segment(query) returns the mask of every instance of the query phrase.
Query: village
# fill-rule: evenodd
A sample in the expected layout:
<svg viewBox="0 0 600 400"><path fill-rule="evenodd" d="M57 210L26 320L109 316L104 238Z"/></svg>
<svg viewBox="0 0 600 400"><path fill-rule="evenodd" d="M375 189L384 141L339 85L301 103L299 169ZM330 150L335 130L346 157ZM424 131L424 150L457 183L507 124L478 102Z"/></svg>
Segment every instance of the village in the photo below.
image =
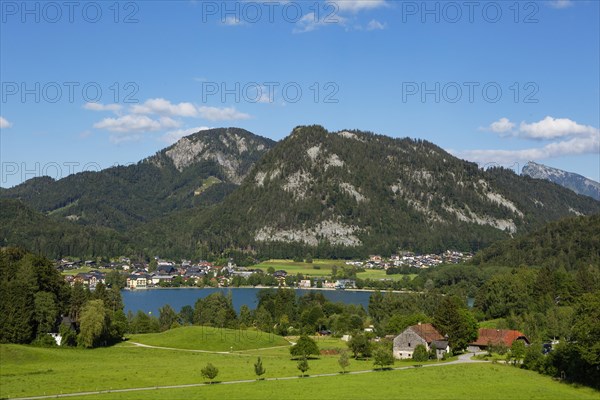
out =
<svg viewBox="0 0 600 400"><path fill-rule="evenodd" d="M83 261L66 259L57 260L54 266L64 274L66 282L72 285L79 282L93 290L98 283L107 284L107 275L114 270L122 277L126 277L121 286L128 289L143 289L167 287L217 287L246 286L285 287L329 289L356 289L356 271L377 270L384 271L389 275L396 273L415 273L422 269L447 264L458 264L469 260L473 254L448 250L441 254L427 254L421 255L410 252L401 252L388 258L373 254L368 259L345 261L342 270L350 273L341 273L336 276L318 276L306 275L280 269L248 267L237 266L231 259L223 266L207 261L193 262L189 260L174 261L155 257L150 263L142 262L133 262L129 257L123 257L111 262L103 262L95 260L87 260ZM389 278L380 278L380 280L392 280ZM70 271L80 271L74 274Z"/></svg>

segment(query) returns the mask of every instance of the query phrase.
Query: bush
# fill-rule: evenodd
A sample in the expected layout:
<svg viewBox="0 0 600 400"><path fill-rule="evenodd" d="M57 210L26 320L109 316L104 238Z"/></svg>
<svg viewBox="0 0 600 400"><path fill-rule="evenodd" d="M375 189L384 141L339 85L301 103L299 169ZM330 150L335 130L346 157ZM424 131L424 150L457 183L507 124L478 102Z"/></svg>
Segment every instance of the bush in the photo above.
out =
<svg viewBox="0 0 600 400"><path fill-rule="evenodd" d="M413 353L412 358L414 361L421 362L428 361L429 357L428 351L424 345L420 344L421 345L417 345Z"/></svg>
<svg viewBox="0 0 600 400"><path fill-rule="evenodd" d="M35 340L31 344L38 347L56 347L57 345L55 340L50 334L42 333L41 334L37 336Z"/></svg>

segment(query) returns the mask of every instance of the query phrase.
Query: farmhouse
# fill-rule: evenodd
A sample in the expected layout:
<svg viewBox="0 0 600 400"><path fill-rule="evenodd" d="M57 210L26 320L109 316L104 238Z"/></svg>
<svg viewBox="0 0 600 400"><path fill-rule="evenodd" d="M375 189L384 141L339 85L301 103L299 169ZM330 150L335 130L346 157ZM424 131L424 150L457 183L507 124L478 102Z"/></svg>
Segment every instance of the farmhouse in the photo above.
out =
<svg viewBox="0 0 600 400"><path fill-rule="evenodd" d="M468 350L472 352L476 352L481 350L485 350L489 345L495 346L502 345L510 348L514 341L519 340L523 340L527 346L530 342L529 340L522 332L515 330L497 329L479 328L478 339L474 342L469 344Z"/></svg>
<svg viewBox="0 0 600 400"><path fill-rule="evenodd" d="M396 359L405 359L412 358L414 350L418 345L424 345L428 352L434 345L436 349L436 354L438 358L442 358L445 353L449 352L448 340L438 332L433 325L429 323L423 324L419 323L418 325L414 325L407 328L400 334L394 338L393 345L393 354Z"/></svg>

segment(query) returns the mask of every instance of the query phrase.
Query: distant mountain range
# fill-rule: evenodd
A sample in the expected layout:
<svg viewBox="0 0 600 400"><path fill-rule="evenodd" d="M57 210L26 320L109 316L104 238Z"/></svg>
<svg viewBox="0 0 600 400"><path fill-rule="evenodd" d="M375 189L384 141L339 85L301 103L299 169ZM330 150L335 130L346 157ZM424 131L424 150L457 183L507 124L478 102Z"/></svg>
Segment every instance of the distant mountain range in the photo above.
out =
<svg viewBox="0 0 600 400"><path fill-rule="evenodd" d="M80 237L96 237L97 241L76 246L78 253L91 255L110 250L115 255L127 251L146 256L203 257L219 254L282 257L311 254L322 257L352 257L375 253L389 254L400 249L433 252L447 249L477 250L499 240L532 231L549 222L571 215L600 213L600 203L546 181L517 175L510 170L498 168L484 171L475 164L454 157L434 144L421 140L399 139L353 130L330 132L319 126L300 126L278 143L237 128L216 129L193 134L135 165L73 175L57 181L47 178L37 178L0 192L1 206L8 205L11 211L0 213L0 244L20 244L32 250L54 256L68 254L76 249L59 232L68 230L70 239L81 229ZM32 212L41 226L22 223ZM43 228L56 220L56 226L46 235Z"/></svg>
<svg viewBox="0 0 600 400"><path fill-rule="evenodd" d="M530 161L522 168L522 174L538 179L545 179L572 190L577 193L588 196L600 201L600 183L575 173L565 171L540 164Z"/></svg>

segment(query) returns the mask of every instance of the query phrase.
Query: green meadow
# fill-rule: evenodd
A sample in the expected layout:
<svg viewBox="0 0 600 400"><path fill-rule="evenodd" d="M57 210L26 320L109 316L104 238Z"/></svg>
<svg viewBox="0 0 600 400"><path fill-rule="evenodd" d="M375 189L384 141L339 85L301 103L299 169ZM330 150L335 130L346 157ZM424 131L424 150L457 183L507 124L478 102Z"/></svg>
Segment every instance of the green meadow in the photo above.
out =
<svg viewBox="0 0 600 400"><path fill-rule="evenodd" d="M234 351L273 347L278 346L288 346L291 344L282 337L253 329L243 330L235 330L198 326L186 326L160 333L131 335L128 340L153 346L195 350L215 351L219 352L226 351Z"/></svg>
<svg viewBox="0 0 600 400"><path fill-rule="evenodd" d="M489 400L525 399L529 400L542 399L600 399L600 393L588 388L579 388L553 381L549 378L530 371L521 370L513 367L487 364L451 365L438 368L415 368L404 370L388 371L286 380L248 382L232 384L218 384L180 389L163 389L129 393L113 393L81 397L81 399L131 399L135 398L154 399L176 398L185 399L323 399L428 399L468 399Z"/></svg>
<svg viewBox="0 0 600 400"><path fill-rule="evenodd" d="M330 374L335 376L294 379L298 376L297 361L290 359L288 342L285 338L256 331L240 331L201 327L181 327L159 334L133 335L126 341L112 347L92 349L46 348L18 345L0 345L0 397L5 398L60 394L180 385L196 385L204 382L199 371L209 362L219 368L218 384L180 389L158 389L85 396L80 398L124 399L197 398L281 398L283 392L286 398L385 398L463 398L600 399L599 393L587 388L578 388L556 382L547 377L512 367L488 363L447 365L432 361L424 365L439 365L435 367L412 368L416 363L398 360L393 367L408 367L400 370L339 375L338 352L347 345L339 339L327 337L315 337L321 350L326 350L327 354L309 360L309 375ZM373 369L373 360L352 360L348 371L369 371ZM255 382L253 365L259 355L266 370L265 381ZM131 342L140 343L164 348L140 347ZM251 380L244 383L226 383L239 380Z"/></svg>
<svg viewBox="0 0 600 400"><path fill-rule="evenodd" d="M342 267L351 268L351 266L345 265L345 261L341 260L314 259L313 263L295 262L291 260L277 259L272 259L253 266L266 272L269 267L272 267L276 270L284 270L289 274L295 275L299 273L308 277L327 277L332 275L332 269L335 265L340 272ZM382 279L400 280L406 275L396 274L387 276L384 270L368 270L364 272L357 273L357 278L377 280ZM416 276L415 274L407 275L412 279Z"/></svg>

